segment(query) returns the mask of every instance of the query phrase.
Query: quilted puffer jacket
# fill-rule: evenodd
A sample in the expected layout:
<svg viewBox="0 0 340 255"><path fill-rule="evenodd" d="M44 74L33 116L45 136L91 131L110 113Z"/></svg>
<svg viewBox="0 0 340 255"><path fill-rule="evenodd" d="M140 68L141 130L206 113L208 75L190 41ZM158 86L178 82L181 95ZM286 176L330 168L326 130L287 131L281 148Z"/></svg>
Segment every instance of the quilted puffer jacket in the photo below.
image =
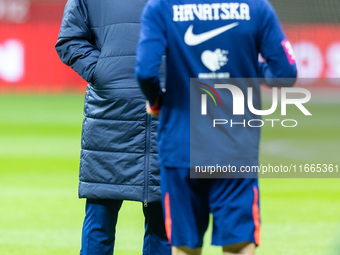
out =
<svg viewBox="0 0 340 255"><path fill-rule="evenodd" d="M159 173L159 168L157 160L157 125L156 120L145 113L145 99L134 76L135 56L140 27L139 20L144 5L146 1L142 0L69 0L66 4L56 48L62 62L69 66L88 82L85 98L83 127L82 132L79 183L79 198L104 198L140 201L146 203L160 200Z"/></svg>

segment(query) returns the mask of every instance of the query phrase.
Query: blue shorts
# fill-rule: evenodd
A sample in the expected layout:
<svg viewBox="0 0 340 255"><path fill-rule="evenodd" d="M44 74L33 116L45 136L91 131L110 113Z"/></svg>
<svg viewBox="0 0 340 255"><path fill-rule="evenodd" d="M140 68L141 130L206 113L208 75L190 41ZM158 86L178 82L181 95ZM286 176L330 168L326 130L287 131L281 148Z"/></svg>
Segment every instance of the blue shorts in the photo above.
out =
<svg viewBox="0 0 340 255"><path fill-rule="evenodd" d="M192 249L202 247L204 234L207 229L209 222L209 214L212 213L213 221L212 245L223 246L243 242L249 242L260 245L260 226L259 203L258 180L254 179L196 179L190 178L190 169L181 168L172 168L162 167L161 172L161 182L162 196L165 218L165 223L168 239L173 246L186 246Z"/></svg>

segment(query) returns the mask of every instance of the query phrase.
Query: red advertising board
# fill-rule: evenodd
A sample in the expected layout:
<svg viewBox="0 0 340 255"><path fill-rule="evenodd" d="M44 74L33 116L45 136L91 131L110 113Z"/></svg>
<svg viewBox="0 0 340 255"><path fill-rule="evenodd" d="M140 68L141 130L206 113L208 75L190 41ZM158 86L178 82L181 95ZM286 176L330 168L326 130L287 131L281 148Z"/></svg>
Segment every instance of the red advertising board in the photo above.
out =
<svg viewBox="0 0 340 255"><path fill-rule="evenodd" d="M291 43L295 54L296 61L298 68L298 74L300 78L309 78L311 79L324 78L322 84L326 84L329 80L329 86L340 86L340 25L328 24L298 24L294 25L289 25L285 26L285 32ZM307 79L305 83L309 83Z"/></svg>
<svg viewBox="0 0 340 255"><path fill-rule="evenodd" d="M43 23L24 23L26 24L6 25L1 25L0 42L0 57L1 61L0 68L0 87L1 91L41 92L51 92L79 90L83 90L86 84L72 69L62 64L54 48L59 30L59 24L52 23L47 25Z"/></svg>
<svg viewBox="0 0 340 255"><path fill-rule="evenodd" d="M64 7L66 1L49 1L9 0L1 0L0 10L0 92L35 92L39 93L52 92L84 91L87 83L79 77L72 69L61 62L54 48L58 34ZM340 88L340 26L332 24L291 24L283 26L294 51L300 78L339 78L326 83L322 82L322 87ZM321 86L306 79L305 86Z"/></svg>
<svg viewBox="0 0 340 255"><path fill-rule="evenodd" d="M72 69L61 62L55 50L54 46L57 40L62 17L66 1L47 1L11 0L1 0L0 11L0 92L35 92L39 93L52 92L79 91L84 91L86 87L86 82L79 77Z"/></svg>

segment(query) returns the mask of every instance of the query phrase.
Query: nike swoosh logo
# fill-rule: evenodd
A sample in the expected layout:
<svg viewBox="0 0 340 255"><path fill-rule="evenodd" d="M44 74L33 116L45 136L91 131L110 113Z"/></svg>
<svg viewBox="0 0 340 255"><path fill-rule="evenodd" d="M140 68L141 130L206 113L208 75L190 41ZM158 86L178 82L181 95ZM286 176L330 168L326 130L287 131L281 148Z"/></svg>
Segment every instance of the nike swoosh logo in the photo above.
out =
<svg viewBox="0 0 340 255"><path fill-rule="evenodd" d="M190 25L186 32L184 36L184 40L186 44L190 46L194 46L204 42L230 29L239 25L239 22L234 22L236 23L229 24L222 27L217 28L203 33L197 35L193 34L193 25Z"/></svg>

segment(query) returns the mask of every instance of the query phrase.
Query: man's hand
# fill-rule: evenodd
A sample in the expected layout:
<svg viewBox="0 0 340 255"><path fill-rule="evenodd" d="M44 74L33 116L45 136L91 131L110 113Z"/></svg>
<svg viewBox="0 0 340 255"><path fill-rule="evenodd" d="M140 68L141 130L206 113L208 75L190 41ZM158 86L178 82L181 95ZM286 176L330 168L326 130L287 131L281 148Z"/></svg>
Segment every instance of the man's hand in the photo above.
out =
<svg viewBox="0 0 340 255"><path fill-rule="evenodd" d="M147 114L148 114L156 118L159 118L160 112L159 103L158 105L158 100L156 100L155 104L152 106L151 107L149 101L146 101L146 108Z"/></svg>

